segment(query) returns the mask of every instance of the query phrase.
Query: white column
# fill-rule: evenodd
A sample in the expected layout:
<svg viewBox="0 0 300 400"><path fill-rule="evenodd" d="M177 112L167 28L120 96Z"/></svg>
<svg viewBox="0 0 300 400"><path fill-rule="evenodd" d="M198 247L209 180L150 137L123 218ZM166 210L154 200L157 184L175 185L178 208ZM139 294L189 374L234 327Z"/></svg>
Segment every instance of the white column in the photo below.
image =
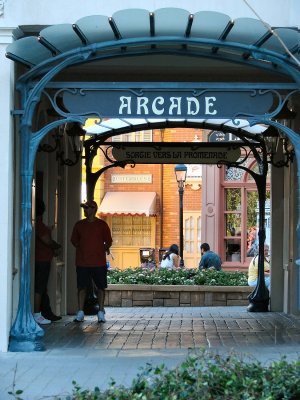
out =
<svg viewBox="0 0 300 400"><path fill-rule="evenodd" d="M13 292L12 288L13 284L12 274L14 266L14 229L14 163L13 159L14 138L13 119L11 115L14 101L14 66L13 62L7 59L5 55L7 45L13 41L12 29L8 28L0 28L0 61L1 65L0 72L0 80L1 84L0 97L0 134L1 138L0 157L0 207L1 211L0 216L0 230L1 234L0 247L0 301L1 307L0 330L0 352L6 352L8 347L8 342L12 319L12 300Z"/></svg>

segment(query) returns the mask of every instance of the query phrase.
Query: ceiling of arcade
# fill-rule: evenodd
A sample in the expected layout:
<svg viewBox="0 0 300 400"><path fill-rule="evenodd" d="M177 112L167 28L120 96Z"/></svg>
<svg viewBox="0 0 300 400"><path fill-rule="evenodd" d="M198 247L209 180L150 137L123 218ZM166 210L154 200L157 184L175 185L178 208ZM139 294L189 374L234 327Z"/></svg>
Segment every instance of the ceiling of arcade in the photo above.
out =
<svg viewBox="0 0 300 400"><path fill-rule="evenodd" d="M136 81L164 81L169 82L173 81L190 82L253 82L257 83L262 82L292 82L285 74L285 76L247 65L247 66L218 59L214 59L202 57L192 57L173 55L154 54L136 57L128 57L116 58L92 62L70 67L55 77L55 80L64 81Z"/></svg>

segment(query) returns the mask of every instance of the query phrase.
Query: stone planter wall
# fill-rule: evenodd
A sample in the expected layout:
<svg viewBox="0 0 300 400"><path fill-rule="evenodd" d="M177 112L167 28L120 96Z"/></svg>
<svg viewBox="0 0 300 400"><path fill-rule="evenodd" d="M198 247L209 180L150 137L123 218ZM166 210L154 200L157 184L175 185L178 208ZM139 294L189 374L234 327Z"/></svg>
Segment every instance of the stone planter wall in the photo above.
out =
<svg viewBox="0 0 300 400"><path fill-rule="evenodd" d="M145 306L162 307L160 306L177 307L182 306L186 307L191 306L237 306L250 304L247 297L254 289L247 286L236 287L226 286L196 286L164 285L143 285L109 284L106 292L105 305L115 307L124 307Z"/></svg>

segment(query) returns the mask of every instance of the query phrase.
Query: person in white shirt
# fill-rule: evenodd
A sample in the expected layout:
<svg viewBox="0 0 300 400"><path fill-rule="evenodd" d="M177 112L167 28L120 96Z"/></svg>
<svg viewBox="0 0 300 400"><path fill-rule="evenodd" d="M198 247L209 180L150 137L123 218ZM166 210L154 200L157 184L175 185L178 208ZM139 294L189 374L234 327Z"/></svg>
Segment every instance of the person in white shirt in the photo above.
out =
<svg viewBox="0 0 300 400"><path fill-rule="evenodd" d="M160 263L160 268L169 269L178 269L180 264L180 260L179 251L178 245L174 244L172 244L167 252L165 252L162 258L161 265Z"/></svg>

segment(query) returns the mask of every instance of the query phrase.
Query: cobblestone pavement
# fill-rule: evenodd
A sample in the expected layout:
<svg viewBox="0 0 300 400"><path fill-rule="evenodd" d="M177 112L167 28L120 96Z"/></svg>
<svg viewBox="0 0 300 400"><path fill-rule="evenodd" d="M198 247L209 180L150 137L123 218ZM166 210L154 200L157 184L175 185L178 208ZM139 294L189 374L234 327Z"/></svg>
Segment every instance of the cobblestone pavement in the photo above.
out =
<svg viewBox="0 0 300 400"><path fill-rule="evenodd" d="M256 346L277 345L284 344L293 345L300 344L300 318L292 317L282 313L248 313L244 307L231 307L199 308L195 307L183 308L146 308L110 308L107 314L107 322L103 324L96 323L96 316L86 316L84 323L73 323L73 317L66 317L60 322L45 327L46 335L45 343L48 349L63 348L67 349L85 346L90 349L114 349L121 350L144 349L195 349L200 347L209 348L221 347Z"/></svg>
<svg viewBox="0 0 300 400"><path fill-rule="evenodd" d="M300 356L300 317L288 316L282 313L248 313L245 307L157 307L142 307L138 308L107 308L106 313L107 323L98 325L95 316L86 316L83 323L73 323L74 316L66 316L60 321L45 327L45 342L47 350L43 352L23 353L0 353L0 400L12 399L8 392L12 390L13 381L16 388L24 391L20 397L25 400L36 400L44 398L55 399L54 395L63 395L72 392L74 379L82 388L93 388L97 386L103 389L107 388L112 377L118 384L129 385L145 364L160 365L164 363L169 369L180 364L188 354L195 353L200 348L223 354L233 351L245 360L254 358L265 364L280 359L284 354L290 362Z"/></svg>

